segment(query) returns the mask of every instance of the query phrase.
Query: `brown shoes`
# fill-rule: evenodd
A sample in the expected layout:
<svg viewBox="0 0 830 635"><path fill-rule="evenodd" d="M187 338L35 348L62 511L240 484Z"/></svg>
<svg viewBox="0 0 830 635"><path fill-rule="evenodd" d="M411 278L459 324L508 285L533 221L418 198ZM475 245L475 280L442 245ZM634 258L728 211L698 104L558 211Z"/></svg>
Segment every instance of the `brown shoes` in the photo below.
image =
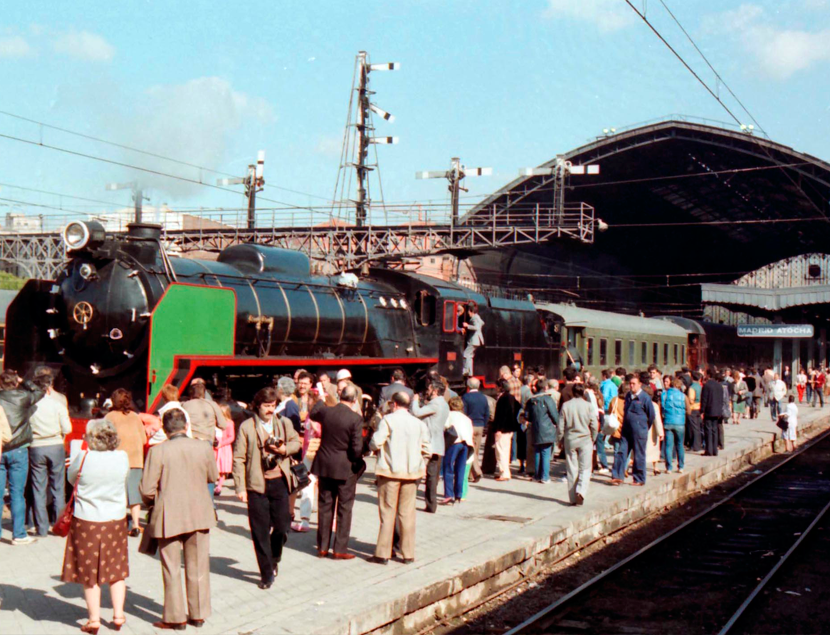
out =
<svg viewBox="0 0 830 635"><path fill-rule="evenodd" d="M350 560L355 558L354 554L347 553L343 553L341 554L336 552L332 554L333 559L338 560Z"/></svg>
<svg viewBox="0 0 830 635"><path fill-rule="evenodd" d="M329 552L325 550L318 550L317 552L317 556L320 558L325 558L327 557Z"/></svg>
<svg viewBox="0 0 830 635"><path fill-rule="evenodd" d="M187 625L186 623L169 623L161 621L153 624L153 627L159 630L185 630Z"/></svg>

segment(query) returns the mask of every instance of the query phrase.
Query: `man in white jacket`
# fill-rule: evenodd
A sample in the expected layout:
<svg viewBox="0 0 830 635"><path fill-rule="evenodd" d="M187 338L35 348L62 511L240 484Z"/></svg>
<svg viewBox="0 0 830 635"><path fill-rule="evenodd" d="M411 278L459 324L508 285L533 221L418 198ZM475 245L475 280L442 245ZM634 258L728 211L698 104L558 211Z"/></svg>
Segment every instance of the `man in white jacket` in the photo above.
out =
<svg viewBox="0 0 830 635"><path fill-rule="evenodd" d="M771 398L770 402L771 418L775 421L778 417L778 415L784 413L787 405L786 400L788 389L786 383L780 379L779 374L775 373L771 388Z"/></svg>
<svg viewBox="0 0 830 635"><path fill-rule="evenodd" d="M391 556L396 522L396 518L400 519L400 549L405 563L414 562L417 481L425 476L426 470L424 458L430 455L430 433L425 423L408 412L411 400L405 392L396 392L390 399L392 411L381 419L370 443L370 448L379 452L376 467L378 482L378 500L380 516L380 528L375 553L369 561L385 565Z"/></svg>

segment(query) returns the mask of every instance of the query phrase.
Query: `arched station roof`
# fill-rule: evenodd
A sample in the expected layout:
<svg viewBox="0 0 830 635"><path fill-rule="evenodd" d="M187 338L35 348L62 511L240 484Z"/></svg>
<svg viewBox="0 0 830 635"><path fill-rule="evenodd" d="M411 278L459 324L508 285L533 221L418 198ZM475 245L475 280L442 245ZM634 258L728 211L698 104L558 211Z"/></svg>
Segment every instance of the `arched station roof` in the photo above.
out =
<svg viewBox="0 0 830 635"><path fill-rule="evenodd" d="M473 259L483 281L529 286L528 271L539 271L535 285L541 288L545 269L586 275L575 292L571 276L566 289L600 309L609 295L611 278L591 289L590 274L631 277L697 273L720 274L697 282L730 282L773 261L812 251L824 251L830 242L830 163L753 133L674 118L610 134L560 156L576 165L599 164L600 175L571 175L566 192L566 204L588 203L610 229L596 234L594 243L586 245L559 240L518 252L491 254ZM532 176L517 178L475 207L463 219L474 224L495 213L551 207L553 199L553 176ZM681 278L668 279L666 285L645 285L644 278L614 286L628 288L625 298L647 301L640 310L658 312L661 300L668 306L670 298L701 299L699 286L676 290ZM553 167L556 157L541 167ZM496 268L510 275L495 276ZM690 277L683 284L696 282Z"/></svg>

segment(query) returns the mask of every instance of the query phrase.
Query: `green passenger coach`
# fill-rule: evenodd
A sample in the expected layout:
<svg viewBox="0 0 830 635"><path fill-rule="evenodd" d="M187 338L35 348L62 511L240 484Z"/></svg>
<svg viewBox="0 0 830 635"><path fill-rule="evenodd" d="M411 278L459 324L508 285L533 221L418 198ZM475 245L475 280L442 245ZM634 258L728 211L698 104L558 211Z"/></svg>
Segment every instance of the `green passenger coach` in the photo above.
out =
<svg viewBox="0 0 830 635"><path fill-rule="evenodd" d="M629 372L645 369L653 363L664 373L672 373L686 364L688 333L682 327L667 321L582 308L567 304L555 304L539 303L536 308L543 315L548 312L550 321L560 322L561 352L560 359L561 371L574 362L598 378L602 369L623 367Z"/></svg>

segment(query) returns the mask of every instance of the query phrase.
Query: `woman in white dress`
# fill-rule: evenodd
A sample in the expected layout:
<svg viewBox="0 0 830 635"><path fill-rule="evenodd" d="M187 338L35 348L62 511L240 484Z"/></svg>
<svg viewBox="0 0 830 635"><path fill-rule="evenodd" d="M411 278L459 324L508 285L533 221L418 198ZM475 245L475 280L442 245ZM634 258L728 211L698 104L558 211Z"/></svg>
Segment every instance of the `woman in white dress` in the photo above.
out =
<svg viewBox="0 0 830 635"><path fill-rule="evenodd" d="M797 427L798 407L795 401L795 395L790 395L788 399L788 403L786 408L786 412L788 424L787 429L783 431L782 436L785 442L786 450L790 452L794 451L797 438Z"/></svg>

